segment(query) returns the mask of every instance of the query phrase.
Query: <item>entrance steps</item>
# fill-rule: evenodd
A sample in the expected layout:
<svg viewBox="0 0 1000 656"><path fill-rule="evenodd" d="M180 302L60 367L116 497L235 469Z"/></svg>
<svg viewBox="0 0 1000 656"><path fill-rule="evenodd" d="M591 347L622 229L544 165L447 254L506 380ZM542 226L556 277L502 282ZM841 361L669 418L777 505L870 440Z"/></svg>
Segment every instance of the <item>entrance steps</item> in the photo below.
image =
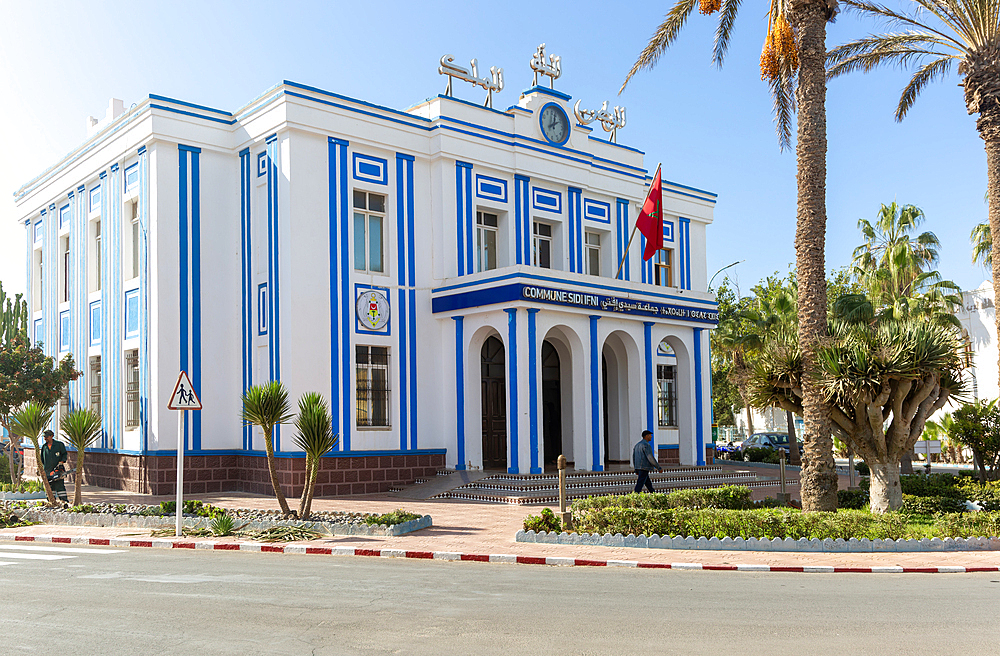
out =
<svg viewBox="0 0 1000 656"><path fill-rule="evenodd" d="M541 474L518 474L498 473L462 483L433 495L435 499L457 499L519 505L546 505L559 502L558 473L548 472ZM691 488L710 488L731 485L758 487L780 485L777 478L762 477L753 471L725 469L719 466L664 468L663 472L652 472L650 477L657 491L668 491ZM571 500L593 496L616 494L627 494L633 491L636 477L633 470L618 471L566 473L567 498ZM798 479L789 479L787 485L798 484Z"/></svg>

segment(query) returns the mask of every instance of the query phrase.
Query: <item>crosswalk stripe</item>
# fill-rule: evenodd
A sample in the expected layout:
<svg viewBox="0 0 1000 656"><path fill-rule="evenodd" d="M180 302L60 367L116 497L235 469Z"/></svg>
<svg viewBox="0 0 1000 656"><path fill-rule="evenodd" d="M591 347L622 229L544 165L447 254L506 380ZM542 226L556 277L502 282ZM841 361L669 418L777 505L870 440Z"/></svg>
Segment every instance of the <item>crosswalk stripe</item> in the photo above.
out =
<svg viewBox="0 0 1000 656"><path fill-rule="evenodd" d="M78 556L66 555L44 554L17 553L0 552L3 558L26 560L45 560L49 561L53 560L68 559L76 558Z"/></svg>
<svg viewBox="0 0 1000 656"><path fill-rule="evenodd" d="M55 547L27 545L10 545L0 545L0 554L7 550L42 551L58 552L61 553L94 553L103 554L122 553L126 550L118 550L94 548L70 547Z"/></svg>
<svg viewBox="0 0 1000 656"><path fill-rule="evenodd" d="M0 562L0 566L11 565L15 564L14 563L8 562Z"/></svg>

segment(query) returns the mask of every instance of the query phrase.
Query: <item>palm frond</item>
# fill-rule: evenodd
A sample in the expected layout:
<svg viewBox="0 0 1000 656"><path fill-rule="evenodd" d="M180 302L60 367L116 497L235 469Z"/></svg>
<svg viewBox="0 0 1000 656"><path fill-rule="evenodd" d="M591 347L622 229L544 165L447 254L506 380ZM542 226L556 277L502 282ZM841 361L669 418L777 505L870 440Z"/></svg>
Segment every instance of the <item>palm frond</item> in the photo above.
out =
<svg viewBox="0 0 1000 656"><path fill-rule="evenodd" d="M946 55L921 67L913 76L902 92L895 114L896 122L902 121L923 88L929 83L937 79L943 78L950 71L955 55Z"/></svg>
<svg viewBox="0 0 1000 656"><path fill-rule="evenodd" d="M88 408L82 408L71 411L60 419L60 429L66 436L68 442L78 451L83 451L91 446L102 436L102 420L100 414Z"/></svg>
<svg viewBox="0 0 1000 656"><path fill-rule="evenodd" d="M834 48L827 53L826 60L829 78L863 67L868 57L883 53L911 54L913 56L940 56L940 52L931 47L945 45L939 37L920 32L911 31L907 32L872 35L843 44ZM841 70L846 62L852 62L848 68ZM871 69L863 68L866 72Z"/></svg>
<svg viewBox="0 0 1000 656"><path fill-rule="evenodd" d="M728 50L735 21L742 0L724 0L721 6L713 53L713 62L716 66L721 67Z"/></svg>
<svg viewBox="0 0 1000 656"><path fill-rule="evenodd" d="M970 237L973 246L972 255L972 262L988 268L992 268L992 241L990 227L989 223L983 222L975 226L971 232Z"/></svg>
<svg viewBox="0 0 1000 656"><path fill-rule="evenodd" d="M891 24L905 25L920 31L928 32L951 44L954 48L965 51L966 45L948 34L930 26L914 17L894 11L881 4L864 0L839 0L840 4L844 5L847 11L871 17L880 17L887 20ZM920 0L913 0L919 4Z"/></svg>
<svg viewBox="0 0 1000 656"><path fill-rule="evenodd" d="M771 92L775 117L775 127L780 149L783 151L792 147L792 116L794 109L794 100L796 81L796 76L782 69L781 74L769 80L769 84Z"/></svg>
<svg viewBox="0 0 1000 656"><path fill-rule="evenodd" d="M697 4L699 0L678 0L678 2L674 5L640 54L627 75L618 93L621 94L633 76L641 70L648 70L654 67L664 52L675 39Z"/></svg>

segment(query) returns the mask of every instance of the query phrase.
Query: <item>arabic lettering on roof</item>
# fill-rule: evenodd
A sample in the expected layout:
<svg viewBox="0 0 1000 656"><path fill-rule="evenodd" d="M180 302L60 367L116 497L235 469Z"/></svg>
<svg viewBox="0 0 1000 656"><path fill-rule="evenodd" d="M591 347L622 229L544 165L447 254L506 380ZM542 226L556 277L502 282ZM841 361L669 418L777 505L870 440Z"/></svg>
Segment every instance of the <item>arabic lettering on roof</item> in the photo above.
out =
<svg viewBox="0 0 1000 656"><path fill-rule="evenodd" d="M492 108L492 96L494 92L500 92L504 87L503 67L490 67L491 77L478 78L478 66L477 59L472 59L470 70L454 64L454 55L446 54L440 58L439 74L448 75L448 84L444 95L452 96L452 82L454 77L477 86L481 86L488 94L484 106Z"/></svg>
<svg viewBox="0 0 1000 656"><path fill-rule="evenodd" d="M529 64L534 74L532 86L538 85L538 74L550 77L550 88L554 89L554 81L561 76L561 57L556 55L549 55L546 60L545 44L541 43L532 57Z"/></svg>
<svg viewBox="0 0 1000 656"><path fill-rule="evenodd" d="M535 301L595 309L602 311L653 317L714 323L718 323L718 310L697 308L648 301L628 299L613 296L585 293L572 290L563 290L527 285L523 285L521 294L524 299Z"/></svg>

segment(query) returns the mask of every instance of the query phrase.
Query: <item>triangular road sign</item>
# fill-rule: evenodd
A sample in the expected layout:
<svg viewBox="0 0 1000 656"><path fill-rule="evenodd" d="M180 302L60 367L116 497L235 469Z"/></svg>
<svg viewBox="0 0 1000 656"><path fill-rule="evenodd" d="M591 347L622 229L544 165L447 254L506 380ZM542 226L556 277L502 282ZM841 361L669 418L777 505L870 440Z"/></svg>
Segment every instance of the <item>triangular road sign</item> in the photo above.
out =
<svg viewBox="0 0 1000 656"><path fill-rule="evenodd" d="M169 402L167 408L173 410L202 410L202 405L196 393L186 372L182 370L179 375Z"/></svg>

